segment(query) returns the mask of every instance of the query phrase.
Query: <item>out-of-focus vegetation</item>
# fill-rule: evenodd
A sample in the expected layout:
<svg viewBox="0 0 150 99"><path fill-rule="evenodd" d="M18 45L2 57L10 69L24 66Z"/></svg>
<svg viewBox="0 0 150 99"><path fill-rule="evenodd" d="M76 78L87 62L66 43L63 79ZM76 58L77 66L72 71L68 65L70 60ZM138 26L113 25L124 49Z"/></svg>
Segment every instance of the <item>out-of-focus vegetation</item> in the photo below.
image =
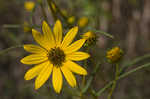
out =
<svg viewBox="0 0 150 99"><path fill-rule="evenodd" d="M20 63L20 59L24 56L26 56L26 52L19 46L23 44L32 43L33 39L31 31L32 28L35 28L41 31L41 25L43 20L48 19L49 24L54 24L55 19L56 15L64 24L65 30L64 29L65 34L69 27L77 25L79 26L79 31L78 38L82 37L83 33L90 31L94 32L97 36L96 45L91 46L89 52L91 56L87 63L89 67L85 67L87 70L89 75L85 79L85 81L90 81L87 79L91 77L91 84L90 88L83 94L82 99L93 99L93 94L103 88L107 84L114 79L115 69L113 65L107 61L106 56L106 52L110 50L113 46L119 46L123 51L123 56L119 64L121 64L119 68L124 68L121 72L122 74L127 71L131 70L136 67L147 63L150 61L149 57L150 51L150 0L53 0L57 5L55 10L52 12L48 5L47 0L43 0L42 2L44 8L42 8L40 4L40 0L0 0L0 50L8 48L12 46L18 46L18 48L5 52L5 54L1 54L0 61L0 99L66 99L80 99L81 97L74 95L76 88L71 88L64 80L63 88L61 94L56 94L54 91L50 80L43 86L39 90L34 90L34 80L30 81L25 81L24 78L25 71L29 69L29 66L24 65ZM113 99L150 99L150 78L149 80L150 72L150 67L147 67L130 75L124 79L117 80L117 85L113 93ZM35 8L31 11L26 11L24 7L24 1L31 1L35 2ZM108 88L106 91L99 96L95 96L95 98L100 99L107 99L108 94L112 88ZM77 80L81 85L82 78L81 76L76 76ZM95 74L93 72L97 64L99 67ZM58 6L61 13L56 13ZM92 72L96 76L91 76ZM43 9L46 12L43 15ZM139 61L142 57L143 60ZM53 9L55 8L53 5Z"/></svg>

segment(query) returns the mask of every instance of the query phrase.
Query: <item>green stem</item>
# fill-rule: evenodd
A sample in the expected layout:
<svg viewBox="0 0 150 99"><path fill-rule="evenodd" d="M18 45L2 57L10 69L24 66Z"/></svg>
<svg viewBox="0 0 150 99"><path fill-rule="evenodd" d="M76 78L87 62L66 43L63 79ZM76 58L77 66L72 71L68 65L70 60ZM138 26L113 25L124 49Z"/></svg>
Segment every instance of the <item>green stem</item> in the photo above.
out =
<svg viewBox="0 0 150 99"><path fill-rule="evenodd" d="M22 45L15 45L17 46L13 46L6 49L0 51L0 56L14 49L19 48L24 46Z"/></svg>
<svg viewBox="0 0 150 99"><path fill-rule="evenodd" d="M48 22L47 16L45 11L43 2L41 2L43 1L39 2L41 7L42 13L45 21Z"/></svg>
<svg viewBox="0 0 150 99"><path fill-rule="evenodd" d="M141 66L138 66L138 67L123 74L119 76L117 80L119 80L125 77L126 77L132 73L137 71L146 67L149 67L150 65L150 63L148 63ZM94 94L97 96L99 96L107 89L112 85L114 81L110 81L109 83L105 85L106 86L101 89L96 93Z"/></svg>
<svg viewBox="0 0 150 99"><path fill-rule="evenodd" d="M84 93L86 93L92 83L93 80L95 75L98 71L100 66L100 63L98 63L91 74L91 75L87 81L86 86L85 84L84 88L82 88L81 92Z"/></svg>
<svg viewBox="0 0 150 99"><path fill-rule="evenodd" d="M55 6L58 12L64 19L65 20L69 19L65 16L64 15L60 9L59 8L53 0L53 3Z"/></svg>
<svg viewBox="0 0 150 99"><path fill-rule="evenodd" d="M83 99L83 96L82 89L85 85L85 76L83 74L82 81L80 89L80 99ZM82 66L87 67L87 61L85 60L83 64L85 64ZM85 49L85 52L88 52L89 50L90 49Z"/></svg>
<svg viewBox="0 0 150 99"><path fill-rule="evenodd" d="M85 75L83 75L82 80L82 82L80 90L80 99L83 99L83 94L85 93L82 92L82 88L86 87L85 86Z"/></svg>
<svg viewBox="0 0 150 99"><path fill-rule="evenodd" d="M146 54L146 55L135 58L133 61L126 63L128 64L123 65L121 69L120 70L120 74L124 73L127 68L134 65L135 64L141 61L147 59L145 58L150 58L150 54Z"/></svg>
<svg viewBox="0 0 150 99"><path fill-rule="evenodd" d="M5 24L4 23L3 28L20 28L22 26L18 24Z"/></svg>
<svg viewBox="0 0 150 99"><path fill-rule="evenodd" d="M55 12L52 6L52 0L47 0L49 7L50 7L53 18L56 22L57 18L57 17Z"/></svg>
<svg viewBox="0 0 150 99"><path fill-rule="evenodd" d="M41 4L39 2L35 2L35 6L32 11L29 17L30 24L34 23L34 17L33 19L34 12L35 12L38 5L39 4Z"/></svg>
<svg viewBox="0 0 150 99"><path fill-rule="evenodd" d="M90 27L88 29L94 32L100 33L101 34L112 39L114 39L114 36L109 33L105 32L101 30L97 30Z"/></svg>
<svg viewBox="0 0 150 99"><path fill-rule="evenodd" d="M82 80L82 86L86 85L85 84L85 75L83 75Z"/></svg>
<svg viewBox="0 0 150 99"><path fill-rule="evenodd" d="M108 95L107 99L111 99L113 93L116 87L117 81L119 74L119 67L117 63L116 65L116 69L115 76L115 80L113 82L112 87L109 94Z"/></svg>

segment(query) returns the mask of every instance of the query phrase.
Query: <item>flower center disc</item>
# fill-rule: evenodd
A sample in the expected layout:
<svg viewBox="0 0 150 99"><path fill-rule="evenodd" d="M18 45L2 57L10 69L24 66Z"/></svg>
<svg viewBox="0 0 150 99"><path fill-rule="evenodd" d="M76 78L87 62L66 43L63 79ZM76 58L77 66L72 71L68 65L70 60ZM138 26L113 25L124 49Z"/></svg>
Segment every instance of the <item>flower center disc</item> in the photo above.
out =
<svg viewBox="0 0 150 99"><path fill-rule="evenodd" d="M49 52L49 53L48 57L51 63L55 66L61 66L62 64L65 60L65 54L63 50L62 50L58 47L56 48L52 48Z"/></svg>

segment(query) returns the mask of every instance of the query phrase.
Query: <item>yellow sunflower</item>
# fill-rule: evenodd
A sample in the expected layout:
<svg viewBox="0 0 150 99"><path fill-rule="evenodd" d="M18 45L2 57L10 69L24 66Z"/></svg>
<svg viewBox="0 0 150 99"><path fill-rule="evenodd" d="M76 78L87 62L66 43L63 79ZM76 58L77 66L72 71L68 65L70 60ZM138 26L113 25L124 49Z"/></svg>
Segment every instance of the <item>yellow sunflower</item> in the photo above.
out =
<svg viewBox="0 0 150 99"><path fill-rule="evenodd" d="M35 40L39 45L35 45L31 44L24 45L24 49L32 54L23 58L21 61L23 64L27 64L29 65L34 64L35 66L28 70L24 76L25 80L30 80L36 77L35 82L35 89L37 89L41 87L50 77L51 73L52 75L52 82L54 90L58 93L61 91L63 82L63 78L62 74L63 74L66 80L72 88L76 86L76 79L74 75L72 74L75 73L81 75L87 75L87 71L79 65L74 62L74 61L78 61L86 59L89 57L89 54L79 51L77 51L81 48L85 41L85 39L80 39L73 43L72 42L78 31L78 27L74 27L71 29L69 31L66 35L62 41L62 25L60 21L58 19L54 25L53 32L45 21L43 21L42 28L43 34L34 29L32 29L32 34Z"/></svg>

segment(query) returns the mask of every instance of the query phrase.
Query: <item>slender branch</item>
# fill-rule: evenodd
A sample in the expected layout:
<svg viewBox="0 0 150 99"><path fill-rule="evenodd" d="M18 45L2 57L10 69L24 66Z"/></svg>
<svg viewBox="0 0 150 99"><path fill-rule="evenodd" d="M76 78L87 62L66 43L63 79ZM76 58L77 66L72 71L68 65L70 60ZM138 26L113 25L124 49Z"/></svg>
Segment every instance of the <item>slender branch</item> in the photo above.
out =
<svg viewBox="0 0 150 99"><path fill-rule="evenodd" d="M114 36L109 33L105 32L101 30L97 30L90 27L88 27L88 29L93 31L94 32L100 33L101 34L112 39L114 39Z"/></svg>
<svg viewBox="0 0 150 99"><path fill-rule="evenodd" d="M8 52L17 48L20 48L24 46L22 45L15 45L17 46L13 46L6 49L0 51L0 56Z"/></svg>
<svg viewBox="0 0 150 99"><path fill-rule="evenodd" d="M41 2L43 1L39 2L41 7L42 13L44 17L44 20L47 21L48 21L47 16L45 11L43 2Z"/></svg>
<svg viewBox="0 0 150 99"><path fill-rule="evenodd" d="M83 98L82 88L85 87L85 82L86 84L85 80L85 76L83 74L82 81L80 89L80 99L84 99ZM84 67L87 67L87 60L85 60L83 64ZM87 46L84 50L86 50L84 51L88 53L89 52L89 48Z"/></svg>
<svg viewBox="0 0 150 99"><path fill-rule="evenodd" d="M53 18L56 22L57 18L57 17L55 12L52 6L52 0L47 0L49 6L51 10Z"/></svg>
<svg viewBox="0 0 150 99"><path fill-rule="evenodd" d="M128 64L123 65L121 69L120 70L120 74L123 74L128 67L132 66L137 63L141 61L147 59L145 58L150 58L150 54L146 54L146 55L135 58L133 61L126 63Z"/></svg>
<svg viewBox="0 0 150 99"><path fill-rule="evenodd" d="M117 80L119 75L119 68L118 64L116 64L116 68L115 79L113 82L113 84L109 94L108 95L108 99L111 99L113 93L115 89L117 84Z"/></svg>
<svg viewBox="0 0 150 99"><path fill-rule="evenodd" d="M20 28L22 26L18 24L5 24L4 23L3 28Z"/></svg>
<svg viewBox="0 0 150 99"><path fill-rule="evenodd" d="M81 91L83 93L85 93L89 88L93 80L95 75L98 71L100 66L100 63L98 63L92 73L87 82L85 86Z"/></svg>
<svg viewBox="0 0 150 99"><path fill-rule="evenodd" d="M29 17L30 24L35 22L34 17L33 19L34 12L35 12L37 7L39 6L37 5L41 3L38 2L35 2L35 6L32 11Z"/></svg>
<svg viewBox="0 0 150 99"><path fill-rule="evenodd" d="M150 63L148 63L141 66L138 66L138 67L123 74L119 76L117 80L119 80L125 77L126 77L132 73L136 72L137 71L146 67L149 67L150 65ZM97 96L99 96L107 89L112 85L114 81L110 81L109 83L105 85L106 86L101 89L96 93L94 94Z"/></svg>
<svg viewBox="0 0 150 99"><path fill-rule="evenodd" d="M64 19L65 20L69 19L62 13L62 12L53 0L53 3L55 6L58 12Z"/></svg>

